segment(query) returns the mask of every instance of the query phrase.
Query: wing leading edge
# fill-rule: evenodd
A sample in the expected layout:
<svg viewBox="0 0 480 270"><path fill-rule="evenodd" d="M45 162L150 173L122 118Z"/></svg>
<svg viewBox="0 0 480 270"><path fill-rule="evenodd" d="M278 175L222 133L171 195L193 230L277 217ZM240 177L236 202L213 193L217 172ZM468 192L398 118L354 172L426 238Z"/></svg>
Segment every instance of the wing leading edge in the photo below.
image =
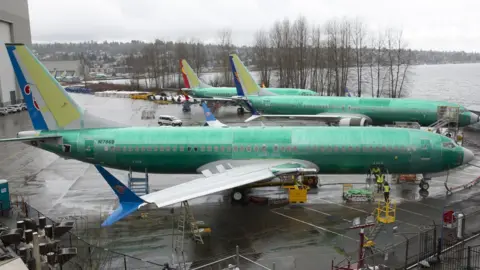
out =
<svg viewBox="0 0 480 270"><path fill-rule="evenodd" d="M219 173L200 178L195 179L191 181L142 196L137 196L122 183L102 167L98 165L94 165L114 191L119 199L120 205L105 221L101 226L109 226L124 218L137 210L147 204L154 204L159 208L221 191L230 189L265 180L269 180L275 177L283 174L300 173L310 173L317 172L318 168L305 168L296 162L291 162L283 160L276 163L253 164L236 167ZM293 166L282 167L291 164L298 164Z"/></svg>

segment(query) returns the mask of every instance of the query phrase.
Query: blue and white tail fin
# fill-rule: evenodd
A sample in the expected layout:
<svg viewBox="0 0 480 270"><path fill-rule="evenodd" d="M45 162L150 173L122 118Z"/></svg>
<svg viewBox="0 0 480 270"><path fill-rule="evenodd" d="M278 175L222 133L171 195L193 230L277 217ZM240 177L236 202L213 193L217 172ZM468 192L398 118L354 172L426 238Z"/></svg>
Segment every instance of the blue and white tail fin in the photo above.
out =
<svg viewBox="0 0 480 270"><path fill-rule="evenodd" d="M203 109L206 120L206 124L211 127L225 127L228 126L222 123L218 120L215 117L207 106L205 102L202 102L201 105Z"/></svg>
<svg viewBox="0 0 480 270"><path fill-rule="evenodd" d="M237 89L237 94L240 96L261 95L262 96L270 96L277 95L264 88L262 88L257 84L248 70L244 65L236 54L230 54L229 58L233 74L235 85Z"/></svg>
<svg viewBox="0 0 480 270"><path fill-rule="evenodd" d="M120 181L110 173L106 169L99 165L95 165L96 168L106 181L115 193L119 200L119 205L117 209L102 223L102 226L109 226L124 218L134 212L147 203L139 197L129 189Z"/></svg>
<svg viewBox="0 0 480 270"><path fill-rule="evenodd" d="M59 83L24 44L5 44L6 52L11 63L28 110L29 115L36 130L62 130L88 128L117 127L125 126L120 124L93 116L85 112L69 95ZM4 53L2 48L0 53Z"/></svg>

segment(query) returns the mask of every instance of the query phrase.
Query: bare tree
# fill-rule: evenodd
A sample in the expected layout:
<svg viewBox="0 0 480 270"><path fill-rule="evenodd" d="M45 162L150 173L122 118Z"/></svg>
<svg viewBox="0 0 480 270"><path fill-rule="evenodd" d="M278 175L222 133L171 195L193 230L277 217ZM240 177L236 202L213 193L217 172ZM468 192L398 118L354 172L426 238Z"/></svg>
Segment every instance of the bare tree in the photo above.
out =
<svg viewBox="0 0 480 270"><path fill-rule="evenodd" d="M305 17L301 16L293 23L292 29L292 46L293 52L291 62L293 68L292 73L293 86L302 89L306 88L308 72L307 65L307 59L308 37L308 27L307 22Z"/></svg>
<svg viewBox="0 0 480 270"><path fill-rule="evenodd" d="M204 44L197 40L193 39L189 42L190 50L190 57L193 67L194 70L197 75L200 76L202 72L202 68L204 68L205 67L207 58L206 57L206 53Z"/></svg>
<svg viewBox="0 0 480 270"><path fill-rule="evenodd" d="M357 78L357 95L359 98L362 94L362 81L363 77L364 53L364 42L366 33L365 26L362 21L357 18L355 21L353 35L353 43L355 47L355 59Z"/></svg>
<svg viewBox="0 0 480 270"><path fill-rule="evenodd" d="M232 74L229 67L229 55L231 52L233 47L232 45L231 34L231 30L229 29L224 29L218 32L220 48L219 57L216 59L220 59L220 63L222 67L223 79L224 80L221 84L228 85L232 85Z"/></svg>
<svg viewBox="0 0 480 270"><path fill-rule="evenodd" d="M312 28L311 40L312 40L311 48L309 57L311 61L310 62L311 69L310 82L310 88L323 95L325 90L325 76L328 74L325 65L325 51L322 42L321 27L317 26Z"/></svg>
<svg viewBox="0 0 480 270"><path fill-rule="evenodd" d="M256 65L260 70L260 78L261 82L265 84L267 87L270 86L270 81L272 66L272 49L270 45L270 42L268 38L267 32L263 30L259 30L255 35L254 56L255 54Z"/></svg>
<svg viewBox="0 0 480 270"><path fill-rule="evenodd" d="M411 52L406 49L406 45L403 39L403 31L398 31L391 29L386 30L387 61L388 77L389 87L388 96L392 98L401 97L403 94L404 87L407 76L407 73L410 66L411 58Z"/></svg>

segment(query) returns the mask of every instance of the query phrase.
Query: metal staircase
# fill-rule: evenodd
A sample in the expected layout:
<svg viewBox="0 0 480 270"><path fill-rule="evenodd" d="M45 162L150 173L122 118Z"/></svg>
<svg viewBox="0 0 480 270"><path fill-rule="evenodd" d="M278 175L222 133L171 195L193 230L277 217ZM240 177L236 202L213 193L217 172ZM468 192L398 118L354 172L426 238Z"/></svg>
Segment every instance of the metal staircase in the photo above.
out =
<svg viewBox="0 0 480 270"><path fill-rule="evenodd" d="M149 180L147 171L145 171L145 177L143 178L139 177L134 179L132 171L130 170L128 174L128 188L132 191L137 195L140 196L144 195L149 194Z"/></svg>
<svg viewBox="0 0 480 270"><path fill-rule="evenodd" d="M382 230L384 226L384 224L382 223L378 223L378 222L374 225L376 226L372 226L367 234L368 241L369 240L370 240L374 241L375 239Z"/></svg>
<svg viewBox="0 0 480 270"><path fill-rule="evenodd" d="M177 252L183 252L183 247L185 236L186 230L189 230L194 241L197 243L205 244L201 235L201 230L198 225L198 223L195 219L187 201L183 201L181 204L181 212L178 219L177 223L177 227L178 235L175 240L175 245L174 250Z"/></svg>

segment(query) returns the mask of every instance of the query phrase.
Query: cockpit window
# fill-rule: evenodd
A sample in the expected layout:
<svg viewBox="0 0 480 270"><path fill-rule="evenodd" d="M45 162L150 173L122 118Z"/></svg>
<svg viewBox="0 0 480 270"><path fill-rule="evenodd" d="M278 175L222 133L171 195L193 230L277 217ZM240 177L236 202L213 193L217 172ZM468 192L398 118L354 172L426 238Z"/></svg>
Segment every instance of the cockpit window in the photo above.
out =
<svg viewBox="0 0 480 270"><path fill-rule="evenodd" d="M443 145L443 147L448 148L455 148L455 144L451 142L444 142Z"/></svg>

